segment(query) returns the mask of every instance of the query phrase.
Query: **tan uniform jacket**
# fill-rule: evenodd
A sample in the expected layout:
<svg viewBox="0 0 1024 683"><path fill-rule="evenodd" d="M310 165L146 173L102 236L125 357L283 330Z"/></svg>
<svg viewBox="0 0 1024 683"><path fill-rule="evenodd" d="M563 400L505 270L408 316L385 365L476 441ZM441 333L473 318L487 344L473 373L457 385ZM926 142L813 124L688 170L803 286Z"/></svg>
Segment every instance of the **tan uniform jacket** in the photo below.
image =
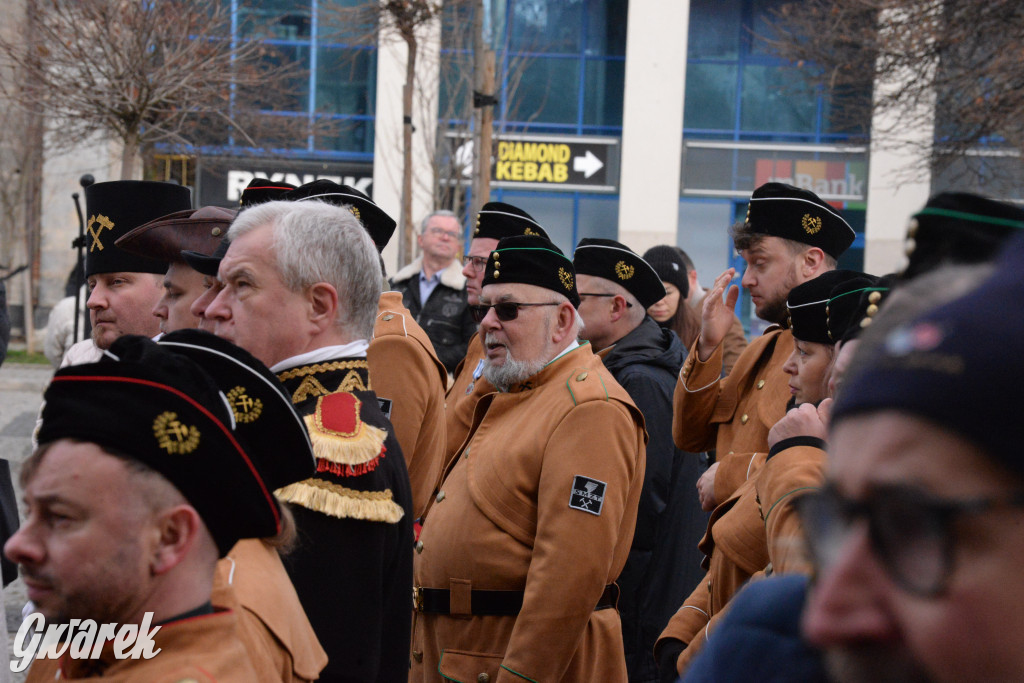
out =
<svg viewBox="0 0 1024 683"><path fill-rule="evenodd" d="M792 332L775 327L753 341L741 355L731 374L719 380L722 366L723 344L719 345L706 362L697 361L696 341L682 366L674 395L673 437L677 446L684 451L697 452L715 449L719 466L715 478L716 501L725 501L747 477L752 455L756 453L766 454L768 432L783 415L789 398L788 377L782 369L793 349Z"/></svg>
<svg viewBox="0 0 1024 683"><path fill-rule="evenodd" d="M476 405L481 397L496 390L494 386L482 376L482 363L485 355L478 331L468 342L467 355L456 368L453 382L446 395L446 434L445 461L446 465L461 447L470 430Z"/></svg>
<svg viewBox="0 0 1024 683"><path fill-rule="evenodd" d="M116 659L112 642L106 642L98 659L71 659L67 654L59 661L60 680L77 680L143 683L180 683L185 681L197 683L250 683L259 679L239 635L237 618L234 612L227 610L163 624L153 637L154 651L159 648L160 652L150 659ZM35 660L46 667L53 673L52 663L45 660ZM37 666L34 662L27 680L44 680L32 678Z"/></svg>
<svg viewBox="0 0 1024 683"><path fill-rule="evenodd" d="M613 582L625 564L632 538L645 466L645 437L642 416L587 344L560 357L508 393L492 393L479 402L469 440L448 473L424 525L414 569L415 585L452 590L453 615L415 613L411 681L479 681L485 673L491 682L626 681L626 674L620 620L616 609L594 610L606 585ZM517 616L471 616L470 589L524 591L523 607Z"/></svg>
<svg viewBox="0 0 1024 683"><path fill-rule="evenodd" d="M689 644L678 659L677 666L681 673L697 654L708 633L718 622L729 600L750 579L763 573L770 567L772 573L808 573L810 568L802 545L801 526L792 503L796 497L821 486L824 478L825 452L810 446L798 446L780 451L760 467L754 476L741 484L730 498L717 507L712 514L706 535L699 546L709 558L707 576L672 618L656 644L656 651L665 638L673 638Z"/></svg>
<svg viewBox="0 0 1024 683"><path fill-rule="evenodd" d="M380 297L373 338L367 351L372 389L381 401L382 410L394 426L395 436L404 454L412 488L414 516L422 513L438 482L443 464L445 441L445 411L444 394L448 374L438 358L428 337L402 303L402 295L398 292L384 292Z"/></svg>
<svg viewBox="0 0 1024 683"><path fill-rule="evenodd" d="M269 683L316 680L327 663L327 656L320 644L306 616L295 590L276 550L257 539L245 539L238 542L224 559L218 562L213 587L212 602L215 606L231 609L238 615L240 636L258 675L257 681Z"/></svg>
<svg viewBox="0 0 1024 683"><path fill-rule="evenodd" d="M733 312L733 321L722 342L723 354L722 362L724 375L730 374L741 354L748 347L748 342L744 333L743 325L739 318ZM699 315L702 311L707 292L694 304Z"/></svg>

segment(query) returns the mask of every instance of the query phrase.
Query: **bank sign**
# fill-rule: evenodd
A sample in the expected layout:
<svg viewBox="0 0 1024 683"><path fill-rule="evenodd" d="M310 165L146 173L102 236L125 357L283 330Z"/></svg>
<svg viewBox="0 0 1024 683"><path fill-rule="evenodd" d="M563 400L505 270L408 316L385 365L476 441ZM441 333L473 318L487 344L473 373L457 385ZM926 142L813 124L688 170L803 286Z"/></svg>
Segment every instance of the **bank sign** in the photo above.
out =
<svg viewBox="0 0 1024 683"><path fill-rule="evenodd" d="M296 160L214 157L203 157L197 166L197 177L199 205L214 205L237 209L241 192L255 178L267 179L273 182L283 182L298 186L320 179L325 179L350 186L368 195L372 193L373 163L346 162L342 163Z"/></svg>
<svg viewBox="0 0 1024 683"><path fill-rule="evenodd" d="M766 159L757 159L755 170L755 188L767 182L781 182L809 190L823 197L835 197L829 203L841 208L854 209L865 208L866 163L860 162Z"/></svg>
<svg viewBox="0 0 1024 683"><path fill-rule="evenodd" d="M509 134L500 136L495 143L491 164L491 187L512 188L526 188L553 191L617 192L618 187L619 151L619 139L611 137L555 136ZM458 134L451 137L455 143L454 158L457 166L462 168L462 182L468 182L472 172L472 141Z"/></svg>

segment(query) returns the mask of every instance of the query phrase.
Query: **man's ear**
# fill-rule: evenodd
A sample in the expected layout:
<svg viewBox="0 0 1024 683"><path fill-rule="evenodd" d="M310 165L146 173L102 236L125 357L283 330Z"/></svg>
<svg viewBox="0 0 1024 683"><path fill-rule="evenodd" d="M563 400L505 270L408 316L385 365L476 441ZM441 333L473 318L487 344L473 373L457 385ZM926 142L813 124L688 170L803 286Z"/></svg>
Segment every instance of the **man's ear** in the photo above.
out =
<svg viewBox="0 0 1024 683"><path fill-rule="evenodd" d="M573 325L575 318L576 310L571 303L563 302L557 307L557 313L551 335L552 342L569 344L568 340L572 335Z"/></svg>
<svg viewBox="0 0 1024 683"><path fill-rule="evenodd" d="M167 509L157 514L154 521L157 541L151 557L150 567L153 575L161 575L171 570L185 559L204 526L198 512L189 505L182 504Z"/></svg>
<svg viewBox="0 0 1024 683"><path fill-rule="evenodd" d="M800 258L800 266L803 277L807 280L815 278L822 273L826 259L823 250L817 247L811 247L803 252Z"/></svg>
<svg viewBox="0 0 1024 683"><path fill-rule="evenodd" d="M336 289L330 284L322 282L311 285L307 292L307 299L309 303L309 309L310 321L322 330L334 324L338 305L338 295Z"/></svg>
<svg viewBox="0 0 1024 683"><path fill-rule="evenodd" d="M615 323L626 315L629 305L624 296L620 295L617 295L611 298L611 306L610 321Z"/></svg>

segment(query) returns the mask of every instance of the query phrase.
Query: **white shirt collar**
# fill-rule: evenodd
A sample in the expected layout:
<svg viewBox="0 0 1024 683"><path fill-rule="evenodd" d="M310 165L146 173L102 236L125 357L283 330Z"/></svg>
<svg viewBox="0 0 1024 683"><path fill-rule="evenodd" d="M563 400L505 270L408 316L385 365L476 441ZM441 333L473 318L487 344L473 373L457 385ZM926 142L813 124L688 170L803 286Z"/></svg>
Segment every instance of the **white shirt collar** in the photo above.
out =
<svg viewBox="0 0 1024 683"><path fill-rule="evenodd" d="M338 358L365 357L369 344L368 340L362 339L342 345L335 345L323 347L286 359L277 363L270 368L271 372L278 373L296 367Z"/></svg>

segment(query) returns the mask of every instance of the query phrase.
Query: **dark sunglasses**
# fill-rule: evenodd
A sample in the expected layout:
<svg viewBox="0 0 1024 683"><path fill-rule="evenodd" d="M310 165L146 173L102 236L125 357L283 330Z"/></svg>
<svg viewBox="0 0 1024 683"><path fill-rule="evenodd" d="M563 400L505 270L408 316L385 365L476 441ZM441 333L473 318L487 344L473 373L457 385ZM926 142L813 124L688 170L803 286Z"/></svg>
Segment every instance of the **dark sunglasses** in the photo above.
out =
<svg viewBox="0 0 1024 683"><path fill-rule="evenodd" d="M481 323L486 316L490 308L494 308L496 315L500 321L505 322L511 321L517 318L520 307L547 306L557 306L561 304L557 303L529 303L507 302L502 302L488 305L481 304L468 306L473 318L477 323Z"/></svg>
<svg viewBox="0 0 1024 683"><path fill-rule="evenodd" d="M914 487L895 485L875 486L864 500L852 500L844 496L831 484L818 491L802 496L794 501L802 523L809 550L818 571L827 570L835 561L854 524L859 520L866 520L871 547L894 582L910 592L924 596L937 596L946 590L954 568L956 539L955 522L959 517L978 514L1000 507L1024 507L1024 491L1006 497L959 500L940 499Z"/></svg>

